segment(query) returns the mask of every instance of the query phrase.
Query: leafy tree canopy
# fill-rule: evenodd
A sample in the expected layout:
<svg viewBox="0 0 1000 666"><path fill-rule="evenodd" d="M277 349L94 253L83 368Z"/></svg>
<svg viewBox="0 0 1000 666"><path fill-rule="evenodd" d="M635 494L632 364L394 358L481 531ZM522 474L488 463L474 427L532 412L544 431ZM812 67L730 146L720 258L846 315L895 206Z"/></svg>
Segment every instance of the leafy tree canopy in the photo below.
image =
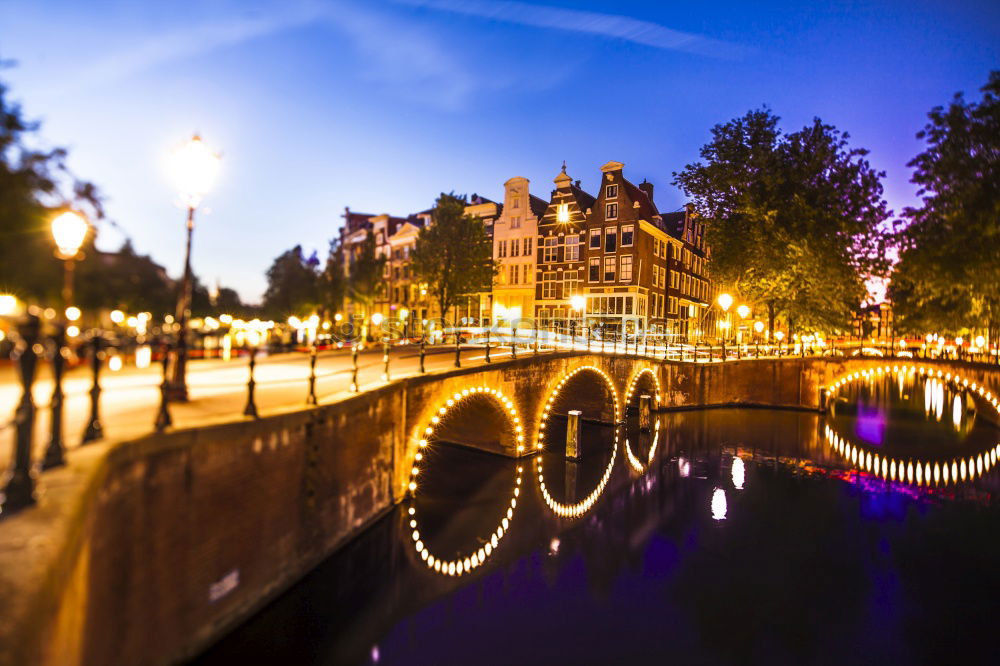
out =
<svg viewBox="0 0 1000 666"><path fill-rule="evenodd" d="M461 296L488 290L496 273L496 269L492 261L492 245L482 220L465 214L466 197L453 194L440 194L432 215L433 223L420 230L411 259L411 268L419 280L427 284L429 292L438 304L441 315L444 319Z"/></svg>
<svg viewBox="0 0 1000 666"><path fill-rule="evenodd" d="M1000 335L1000 71L993 71L982 91L982 100L968 103L962 94L956 94L949 105L935 107L928 114L929 122L916 136L926 142L926 148L908 164L913 170L912 182L918 185L923 205L903 211L910 224L897 235L901 249L899 262L893 274L890 291L896 310L898 325L908 332L921 333L933 330L952 334L971 329L986 329L992 341Z"/></svg>
<svg viewBox="0 0 1000 666"><path fill-rule="evenodd" d="M817 119L793 134L783 134L778 126L779 118L766 108L712 128L712 140L700 149L701 160L674 174L674 183L685 191L706 223L706 241L711 250L713 277L733 287L743 299L768 307L772 330L776 316L785 316L791 328L846 329L857 306L866 298L865 279L883 275L888 269L885 248L888 235L884 225L890 214L882 197L882 172L874 171L865 158L867 150L848 146L849 135Z"/></svg>

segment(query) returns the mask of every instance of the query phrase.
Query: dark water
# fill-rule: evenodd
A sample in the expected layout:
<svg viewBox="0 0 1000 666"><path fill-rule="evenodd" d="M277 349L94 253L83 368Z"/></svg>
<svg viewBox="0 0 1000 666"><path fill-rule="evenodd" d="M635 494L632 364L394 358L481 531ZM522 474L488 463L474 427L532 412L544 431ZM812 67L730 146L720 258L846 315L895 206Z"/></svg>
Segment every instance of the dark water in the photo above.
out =
<svg viewBox="0 0 1000 666"><path fill-rule="evenodd" d="M957 425L923 406L922 385L898 390L885 377L885 386L850 387L834 416L766 410L716 410L663 414L654 433L639 433L634 422L619 430L586 425L583 462L571 464L555 453L514 461L447 445L431 446L416 499L399 507L307 577L300 584L196 660L201 664L587 664L666 663L689 664L996 663L995 626L1000 608L1000 481L994 468L964 482L934 485L892 482L857 468L832 446L827 427L855 445L905 458L912 447L930 458L982 452L1000 440L1000 431L965 410ZM440 573L427 563L430 559L458 565L463 573ZM562 443L553 437L548 449L561 451ZM411 519L420 531L415 542Z"/></svg>

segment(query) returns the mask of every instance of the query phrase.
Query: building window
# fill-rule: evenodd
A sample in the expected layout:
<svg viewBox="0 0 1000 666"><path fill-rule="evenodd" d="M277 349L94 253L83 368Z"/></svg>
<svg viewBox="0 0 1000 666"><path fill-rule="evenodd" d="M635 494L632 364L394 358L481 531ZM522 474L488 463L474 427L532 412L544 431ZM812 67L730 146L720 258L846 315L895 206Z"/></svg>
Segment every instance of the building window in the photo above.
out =
<svg viewBox="0 0 1000 666"><path fill-rule="evenodd" d="M605 246L604 248L605 252L615 252L617 248L617 227L609 227L605 229Z"/></svg>
<svg viewBox="0 0 1000 666"><path fill-rule="evenodd" d="M507 256L507 244L506 240L500 240L498 248L498 258L503 258Z"/></svg>
<svg viewBox="0 0 1000 666"><path fill-rule="evenodd" d="M530 256L532 253L532 237L524 237L523 240L523 256Z"/></svg>
<svg viewBox="0 0 1000 666"><path fill-rule="evenodd" d="M511 219L511 228L514 229L520 228L521 224L521 216L513 216Z"/></svg>
<svg viewBox="0 0 1000 666"><path fill-rule="evenodd" d="M517 209L519 208L519 204L520 198L517 196L513 196L511 202L511 208L513 209Z"/></svg>
<svg viewBox="0 0 1000 666"><path fill-rule="evenodd" d="M522 273L523 283L527 285L532 283L532 268L530 264L524 264L523 266Z"/></svg>
<svg viewBox="0 0 1000 666"><path fill-rule="evenodd" d="M621 247L630 247L633 245L634 225L623 225L621 228Z"/></svg>
<svg viewBox="0 0 1000 666"><path fill-rule="evenodd" d="M543 273L542 290L542 297L546 299L552 299L557 298L557 287L558 283L556 281L557 275L555 271Z"/></svg>
<svg viewBox="0 0 1000 666"><path fill-rule="evenodd" d="M509 280L509 284L514 285L518 285L519 269L519 264L514 264L509 266L509 273L510 277Z"/></svg>
<svg viewBox="0 0 1000 666"><path fill-rule="evenodd" d="M519 247L520 243L519 239L515 238L510 240L510 256L513 257L519 256Z"/></svg>
<svg viewBox="0 0 1000 666"><path fill-rule="evenodd" d="M618 185L616 184L606 185L606 198L611 199L616 198L618 194Z"/></svg>
<svg viewBox="0 0 1000 666"><path fill-rule="evenodd" d="M602 233L600 229L590 229L590 249L600 250L601 246L601 233Z"/></svg>
<svg viewBox="0 0 1000 666"><path fill-rule="evenodd" d="M620 256L620 269L619 278L621 282L631 282L632 278L632 273L633 257L630 255Z"/></svg>
<svg viewBox="0 0 1000 666"><path fill-rule="evenodd" d="M603 282L614 282L616 275L616 257L612 256L605 256L604 261Z"/></svg>
<svg viewBox="0 0 1000 666"><path fill-rule="evenodd" d="M606 214L605 216L606 220L613 220L617 219L618 215L618 203L606 203Z"/></svg>
<svg viewBox="0 0 1000 666"><path fill-rule="evenodd" d="M580 238L574 234L566 237L564 241L565 247L565 254L564 261L570 262L571 261L579 261L580 255Z"/></svg>
<svg viewBox="0 0 1000 666"><path fill-rule="evenodd" d="M568 204L562 203L557 205L557 222L562 223L568 223L570 218L569 217L569 213Z"/></svg>
<svg viewBox="0 0 1000 666"><path fill-rule="evenodd" d="M633 314L633 296L625 296L624 299L624 314L628 315Z"/></svg>
<svg viewBox="0 0 1000 666"><path fill-rule="evenodd" d="M654 238L653 245L653 253L654 257L660 257L660 241Z"/></svg>
<svg viewBox="0 0 1000 666"><path fill-rule="evenodd" d="M556 262L558 253L558 239L554 237L548 237L544 239L543 254L543 262L548 263Z"/></svg>
<svg viewBox="0 0 1000 666"><path fill-rule="evenodd" d="M578 293L579 272L574 270L575 271L565 271L563 275L564 289L564 293L567 298L574 294Z"/></svg>
<svg viewBox="0 0 1000 666"><path fill-rule="evenodd" d="M591 282L600 282L600 259L596 257L589 259L589 271L588 280Z"/></svg>

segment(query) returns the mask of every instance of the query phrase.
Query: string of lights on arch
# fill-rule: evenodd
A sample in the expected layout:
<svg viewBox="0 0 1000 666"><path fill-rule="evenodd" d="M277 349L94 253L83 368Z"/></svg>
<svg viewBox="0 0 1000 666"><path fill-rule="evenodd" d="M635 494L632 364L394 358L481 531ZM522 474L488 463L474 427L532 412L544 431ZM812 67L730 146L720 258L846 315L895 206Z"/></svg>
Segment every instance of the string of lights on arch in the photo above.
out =
<svg viewBox="0 0 1000 666"><path fill-rule="evenodd" d="M613 470L619 446L619 429L616 424L614 431L614 441L610 461L595 489L585 499L573 504L565 504L553 499L544 481L541 456L536 456L536 472L542 497L547 506L558 516L566 518L575 518L587 513L603 493ZM541 451L544 447L545 431L553 404L567 382L581 372L590 371L597 373L603 379L610 390L614 405L614 420L617 425L620 413L620 406L617 394L610 376L598 367L591 365L585 365L576 368L560 380L546 402L540 419L536 440L536 450Z"/></svg>
<svg viewBox="0 0 1000 666"><path fill-rule="evenodd" d="M825 425L825 437L830 446L849 463L883 479L925 485L944 485L972 480L994 467L1000 454L1000 442L990 449L976 455L957 457L941 461L904 460L867 451L847 441L829 426ZM907 365L886 365L850 373L833 382L828 388L831 398L846 384L856 381L875 378L887 374L921 376L940 380L959 390L967 390L980 396L1000 417L1000 400L982 385L958 374L921 366Z"/></svg>
<svg viewBox="0 0 1000 666"><path fill-rule="evenodd" d="M646 463L642 463L632 451L629 438L625 437L625 449L626 459L631 468L638 473L644 473L652 463L657 448L660 425L659 419L655 423L654 434ZM648 367L644 367L635 373L628 387L624 401L624 405L628 405L638 386L639 379L645 374L651 376L656 388L655 395L656 405L659 406L661 391L658 379L652 369Z"/></svg>
<svg viewBox="0 0 1000 666"><path fill-rule="evenodd" d="M410 474L408 488L411 500L408 512L411 535L417 554L429 569L445 575L460 576L468 573L480 566L493 554L509 528L520 494L524 467L519 464L510 501L500 523L485 543L466 556L449 559L434 556L421 538L416 509L413 503L418 487L417 480L427 447L434 441L434 435L443 418L451 411L475 396L487 397L501 406L513 424L518 452L523 452L523 429L518 412L513 402L497 389L481 386L455 392L437 412L423 430Z"/></svg>

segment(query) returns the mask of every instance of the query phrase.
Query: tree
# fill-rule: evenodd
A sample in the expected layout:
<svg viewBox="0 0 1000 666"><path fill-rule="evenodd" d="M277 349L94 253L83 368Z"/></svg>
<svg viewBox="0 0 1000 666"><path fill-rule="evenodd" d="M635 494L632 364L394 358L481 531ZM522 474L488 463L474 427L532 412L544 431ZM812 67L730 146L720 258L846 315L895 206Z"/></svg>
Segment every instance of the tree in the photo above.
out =
<svg viewBox="0 0 1000 666"><path fill-rule="evenodd" d="M926 148L908 164L914 171L911 181L919 186L922 206L903 210L910 223L897 236L902 251L890 287L899 326L910 332L921 333L931 330L951 333L985 329L991 343L1000 339L1000 71L993 71L982 90L983 96L979 102L966 102L961 93L955 95L947 107L936 106L928 114L929 121L916 136L926 142Z"/></svg>
<svg viewBox="0 0 1000 666"><path fill-rule="evenodd" d="M411 259L411 270L420 280L427 283L429 292L437 303L442 317L446 319L448 314L460 297L489 289L496 272L492 259L492 247L482 220L466 215L464 211L466 204L464 197L441 193L433 213L433 223L420 230Z"/></svg>
<svg viewBox="0 0 1000 666"><path fill-rule="evenodd" d="M381 293L384 286L384 273L386 257L377 255L374 234L369 230L364 241L359 246L349 269L349 280L347 288L352 301L361 306L363 318L363 330L367 331L367 321L376 299Z"/></svg>
<svg viewBox="0 0 1000 666"><path fill-rule="evenodd" d="M263 300L263 308L266 314L275 319L282 320L291 315L307 314L307 310L314 308L317 301L317 276L314 266L304 255L300 244L276 257L266 274L268 283Z"/></svg>
<svg viewBox="0 0 1000 666"><path fill-rule="evenodd" d="M848 147L848 135L817 119L799 131L785 136L778 127L779 118L767 109L760 109L712 129L712 141L701 148L702 162L687 165L673 180L693 201L696 211L706 220L706 241L712 252L712 274L720 282L730 285L745 299L767 307L771 331L778 316L786 317L790 330L847 329L853 313L866 296L865 279L885 274L886 221L890 214L882 197L881 173L873 170L865 158L867 150Z"/></svg>
<svg viewBox="0 0 1000 666"><path fill-rule="evenodd" d="M319 298L322 308L329 314L335 314L343 309L344 301L347 295L348 283L343 257L342 249L337 239L331 239L329 246L329 251L324 269L319 279Z"/></svg>
<svg viewBox="0 0 1000 666"><path fill-rule="evenodd" d="M175 284L168 277L163 268L154 262L149 256L137 254L130 241L126 240L117 253L100 252L93 248L87 250L77 269L77 304L86 309L117 308L129 312L150 312L159 317L174 310L176 302Z"/></svg>
<svg viewBox="0 0 1000 666"><path fill-rule="evenodd" d="M53 255L54 245L50 235L49 222L57 209L71 205L86 209L91 220L103 219L103 211L98 193L93 185L75 179L66 168L66 150L59 148L45 151L29 148L27 139L39 130L39 123L26 120L19 105L8 100L6 86L0 81L0 291L13 291L22 297L57 303L61 282L61 264ZM84 252L92 249L92 233L85 245ZM65 195L68 180L70 195Z"/></svg>

